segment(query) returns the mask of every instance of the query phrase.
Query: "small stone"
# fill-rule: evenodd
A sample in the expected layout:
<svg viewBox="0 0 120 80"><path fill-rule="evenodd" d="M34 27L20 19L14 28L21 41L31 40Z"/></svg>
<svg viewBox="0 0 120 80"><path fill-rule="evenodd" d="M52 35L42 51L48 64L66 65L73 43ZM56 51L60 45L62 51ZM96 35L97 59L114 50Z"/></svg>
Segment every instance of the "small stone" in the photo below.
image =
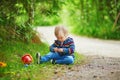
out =
<svg viewBox="0 0 120 80"><path fill-rule="evenodd" d="M72 67L68 67L69 71L71 68Z"/></svg>
<svg viewBox="0 0 120 80"><path fill-rule="evenodd" d="M93 78L97 78L96 74L95 76L94 74Z"/></svg>
<svg viewBox="0 0 120 80"><path fill-rule="evenodd" d="M104 67L101 68L104 69Z"/></svg>
<svg viewBox="0 0 120 80"><path fill-rule="evenodd" d="M79 76L82 78L84 76Z"/></svg>
<svg viewBox="0 0 120 80"><path fill-rule="evenodd" d="M92 65L88 64L89 67Z"/></svg>
<svg viewBox="0 0 120 80"><path fill-rule="evenodd" d="M114 72L111 72L112 75Z"/></svg>
<svg viewBox="0 0 120 80"><path fill-rule="evenodd" d="M104 59L104 56L102 56L102 59Z"/></svg>
<svg viewBox="0 0 120 80"><path fill-rule="evenodd" d="M57 74L59 72L55 71L54 74Z"/></svg>
<svg viewBox="0 0 120 80"><path fill-rule="evenodd" d="M76 71L79 72L79 70Z"/></svg>

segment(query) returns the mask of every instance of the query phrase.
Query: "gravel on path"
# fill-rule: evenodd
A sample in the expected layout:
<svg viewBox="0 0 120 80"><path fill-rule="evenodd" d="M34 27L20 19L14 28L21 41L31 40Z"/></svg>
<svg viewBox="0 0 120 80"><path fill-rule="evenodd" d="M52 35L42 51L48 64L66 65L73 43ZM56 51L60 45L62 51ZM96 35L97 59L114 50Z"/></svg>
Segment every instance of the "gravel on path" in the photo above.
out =
<svg viewBox="0 0 120 80"><path fill-rule="evenodd" d="M56 69L55 70L54 76L52 80L120 80L120 58L107 57L99 56L90 56L86 58L90 59L88 60L90 61L86 64L82 65L79 64L79 65L76 64L71 67L68 66L63 69L64 68L58 69L60 68Z"/></svg>

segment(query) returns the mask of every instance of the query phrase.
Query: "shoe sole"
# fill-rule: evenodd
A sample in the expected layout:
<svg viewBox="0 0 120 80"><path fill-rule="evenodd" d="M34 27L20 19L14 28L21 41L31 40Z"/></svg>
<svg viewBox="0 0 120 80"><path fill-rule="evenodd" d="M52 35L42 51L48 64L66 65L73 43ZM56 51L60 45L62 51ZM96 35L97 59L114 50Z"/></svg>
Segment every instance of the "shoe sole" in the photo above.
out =
<svg viewBox="0 0 120 80"><path fill-rule="evenodd" d="M40 64L40 54L38 52L36 55L37 60L37 64Z"/></svg>

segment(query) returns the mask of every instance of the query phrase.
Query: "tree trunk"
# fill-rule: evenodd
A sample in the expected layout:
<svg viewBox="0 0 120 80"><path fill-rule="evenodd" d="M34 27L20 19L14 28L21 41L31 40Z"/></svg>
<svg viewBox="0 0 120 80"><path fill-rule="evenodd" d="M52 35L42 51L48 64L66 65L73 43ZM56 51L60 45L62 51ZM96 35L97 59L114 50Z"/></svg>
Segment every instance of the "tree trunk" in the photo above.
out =
<svg viewBox="0 0 120 80"><path fill-rule="evenodd" d="M29 16L28 23L32 25L34 22L34 3L35 5L34 0L31 0L31 4L29 4L28 15Z"/></svg>
<svg viewBox="0 0 120 80"><path fill-rule="evenodd" d="M115 20L113 27L112 26L112 31L116 30L115 29L115 27L120 16L120 12L119 12Z"/></svg>
<svg viewBox="0 0 120 80"><path fill-rule="evenodd" d="M28 24L32 25L34 22L34 14L35 4L35 0L28 0L30 1L25 1L24 0L23 5L28 15L28 19L27 24Z"/></svg>

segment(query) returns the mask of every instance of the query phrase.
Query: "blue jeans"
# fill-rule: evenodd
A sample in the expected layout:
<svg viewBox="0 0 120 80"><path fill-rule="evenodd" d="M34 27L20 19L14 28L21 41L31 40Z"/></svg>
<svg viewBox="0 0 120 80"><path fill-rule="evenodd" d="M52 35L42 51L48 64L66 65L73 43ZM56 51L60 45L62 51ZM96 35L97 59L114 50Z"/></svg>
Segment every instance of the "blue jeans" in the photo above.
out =
<svg viewBox="0 0 120 80"><path fill-rule="evenodd" d="M52 59L54 59L56 64L73 64L74 62L74 57L70 55L64 55L62 56L58 54L60 53L54 52L50 52L44 56L41 56L41 60L40 61L41 63L49 61Z"/></svg>

